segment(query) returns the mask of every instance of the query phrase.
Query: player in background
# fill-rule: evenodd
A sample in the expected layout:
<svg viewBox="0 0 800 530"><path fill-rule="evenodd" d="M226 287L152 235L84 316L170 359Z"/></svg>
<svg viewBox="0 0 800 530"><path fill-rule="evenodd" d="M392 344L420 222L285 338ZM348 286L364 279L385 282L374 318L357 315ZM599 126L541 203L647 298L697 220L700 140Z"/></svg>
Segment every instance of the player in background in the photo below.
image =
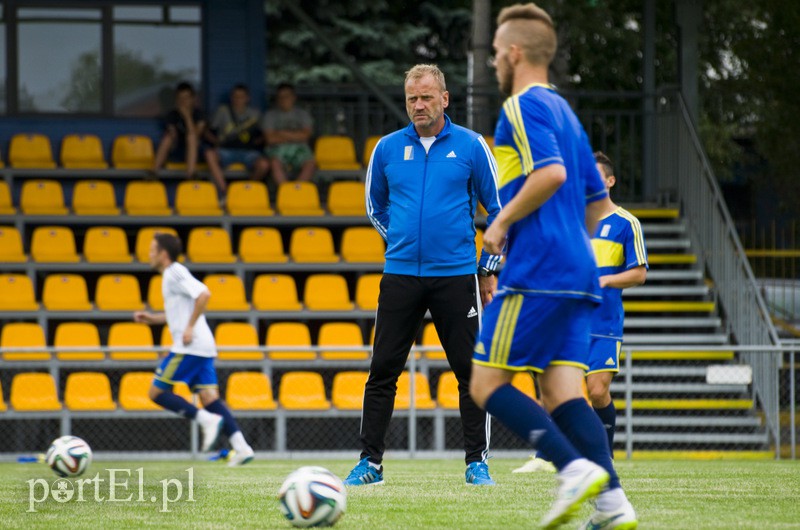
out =
<svg viewBox="0 0 800 530"><path fill-rule="evenodd" d="M138 311L134 313L134 321L143 323L168 325L173 341L169 354L164 358L155 373L155 377L148 396L160 406L188 419L197 421L203 433L201 451L209 451L216 442L221 427L225 432L235 452L229 459L229 466L244 465L253 459L255 453L244 438L232 414L219 396L214 360L217 354L216 346L204 312L211 295L207 287L191 275L188 269L177 261L182 249L181 240L170 234L157 233L151 243L149 257L151 267L162 275L162 290L165 311L157 313ZM172 392L173 385L182 380L199 396L204 408L200 409Z"/></svg>

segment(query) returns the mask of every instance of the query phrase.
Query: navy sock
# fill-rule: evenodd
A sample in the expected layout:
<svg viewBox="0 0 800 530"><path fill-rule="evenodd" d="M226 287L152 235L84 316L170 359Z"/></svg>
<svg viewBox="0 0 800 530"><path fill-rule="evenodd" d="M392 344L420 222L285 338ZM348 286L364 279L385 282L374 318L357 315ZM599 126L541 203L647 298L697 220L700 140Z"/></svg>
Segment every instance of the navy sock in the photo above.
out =
<svg viewBox="0 0 800 530"><path fill-rule="evenodd" d="M593 409L600 419L605 429L611 454L613 459L613 445L616 422L616 410L612 399L609 405L601 409L595 408Z"/></svg>
<svg viewBox="0 0 800 530"><path fill-rule="evenodd" d="M485 410L498 419L522 439L534 446L543 457L553 463L557 469L561 469L571 462L581 457L579 453L561 432L541 406L510 384L505 384L497 389L488 399L485 406Z"/></svg>
<svg viewBox="0 0 800 530"><path fill-rule="evenodd" d="M193 419L196 417L198 409L183 398L170 391L164 391L157 396L153 401L160 406L176 413L189 419Z"/></svg>
<svg viewBox="0 0 800 530"><path fill-rule="evenodd" d="M210 404L205 406L205 409L209 412L217 414L223 417L223 429L226 435L229 437L240 430L240 429L235 419L229 410L222 401L220 398Z"/></svg>
<svg viewBox="0 0 800 530"><path fill-rule="evenodd" d="M621 486L613 466L604 430L599 418L583 397L570 400L557 407L552 413L553 420L573 445L583 456L602 467L609 473L610 479L608 486L610 490Z"/></svg>

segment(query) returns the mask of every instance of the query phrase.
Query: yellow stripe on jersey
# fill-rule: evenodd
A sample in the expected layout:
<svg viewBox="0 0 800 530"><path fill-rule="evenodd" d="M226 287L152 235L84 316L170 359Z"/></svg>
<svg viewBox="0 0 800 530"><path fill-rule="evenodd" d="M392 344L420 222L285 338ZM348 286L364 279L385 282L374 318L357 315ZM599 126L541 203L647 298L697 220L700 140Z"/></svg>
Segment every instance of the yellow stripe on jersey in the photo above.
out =
<svg viewBox="0 0 800 530"><path fill-rule="evenodd" d="M503 109L512 128L514 140L521 159L522 169L522 174L526 176L532 172L534 165L533 158L519 104L519 96L512 96L505 101Z"/></svg>
<svg viewBox="0 0 800 530"><path fill-rule="evenodd" d="M629 222L634 236L634 245L636 253L636 261L638 265L643 265L647 262L643 235L641 225L638 219L629 212L623 208L618 208L617 213Z"/></svg>
<svg viewBox="0 0 800 530"><path fill-rule="evenodd" d="M598 267L617 267L625 264L624 248L622 244L613 241L600 238L593 238L591 242L596 262Z"/></svg>
<svg viewBox="0 0 800 530"><path fill-rule="evenodd" d="M498 180L498 187L500 188L520 177L526 176L522 170L519 154L513 147L504 145L495 147L494 152L499 171Z"/></svg>
<svg viewBox="0 0 800 530"><path fill-rule="evenodd" d="M507 364L516 325L521 309L524 297L521 295L509 295L504 300L492 339L492 349L489 362L501 365Z"/></svg>

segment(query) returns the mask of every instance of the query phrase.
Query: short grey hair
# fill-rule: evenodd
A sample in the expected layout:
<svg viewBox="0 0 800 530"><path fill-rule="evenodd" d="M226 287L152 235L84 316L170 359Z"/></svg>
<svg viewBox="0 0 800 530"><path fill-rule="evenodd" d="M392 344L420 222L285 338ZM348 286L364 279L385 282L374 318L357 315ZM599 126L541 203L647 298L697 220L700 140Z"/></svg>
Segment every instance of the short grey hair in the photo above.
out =
<svg viewBox="0 0 800 530"><path fill-rule="evenodd" d="M407 83L410 80L417 80L427 75L431 75L438 83L442 92L447 91L446 86L445 77L442 71L438 67L437 65L431 64L419 64L416 65L406 72L405 82Z"/></svg>

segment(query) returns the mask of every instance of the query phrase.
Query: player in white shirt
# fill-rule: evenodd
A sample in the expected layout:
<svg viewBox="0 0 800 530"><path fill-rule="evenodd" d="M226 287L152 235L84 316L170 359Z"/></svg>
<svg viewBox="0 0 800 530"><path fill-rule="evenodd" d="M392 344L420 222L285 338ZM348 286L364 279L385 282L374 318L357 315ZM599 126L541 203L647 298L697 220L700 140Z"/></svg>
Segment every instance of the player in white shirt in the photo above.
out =
<svg viewBox="0 0 800 530"><path fill-rule="evenodd" d="M207 287L191 275L188 269L176 261L182 250L180 239L170 234L157 233L151 243L149 257L151 267L162 274L162 290L165 312L157 313L139 311L134 313L134 321L152 324L167 324L173 339L171 350L156 370L154 380L148 395L157 404L180 415L198 422L203 433L202 450L209 451L217 440L220 429L224 430L235 452L228 461L230 466L246 464L253 459L254 452L244 438L232 414L219 396L214 360L217 354L213 335L203 314L211 295ZM182 380L199 396L204 408L199 409L181 397L172 392L173 385Z"/></svg>

